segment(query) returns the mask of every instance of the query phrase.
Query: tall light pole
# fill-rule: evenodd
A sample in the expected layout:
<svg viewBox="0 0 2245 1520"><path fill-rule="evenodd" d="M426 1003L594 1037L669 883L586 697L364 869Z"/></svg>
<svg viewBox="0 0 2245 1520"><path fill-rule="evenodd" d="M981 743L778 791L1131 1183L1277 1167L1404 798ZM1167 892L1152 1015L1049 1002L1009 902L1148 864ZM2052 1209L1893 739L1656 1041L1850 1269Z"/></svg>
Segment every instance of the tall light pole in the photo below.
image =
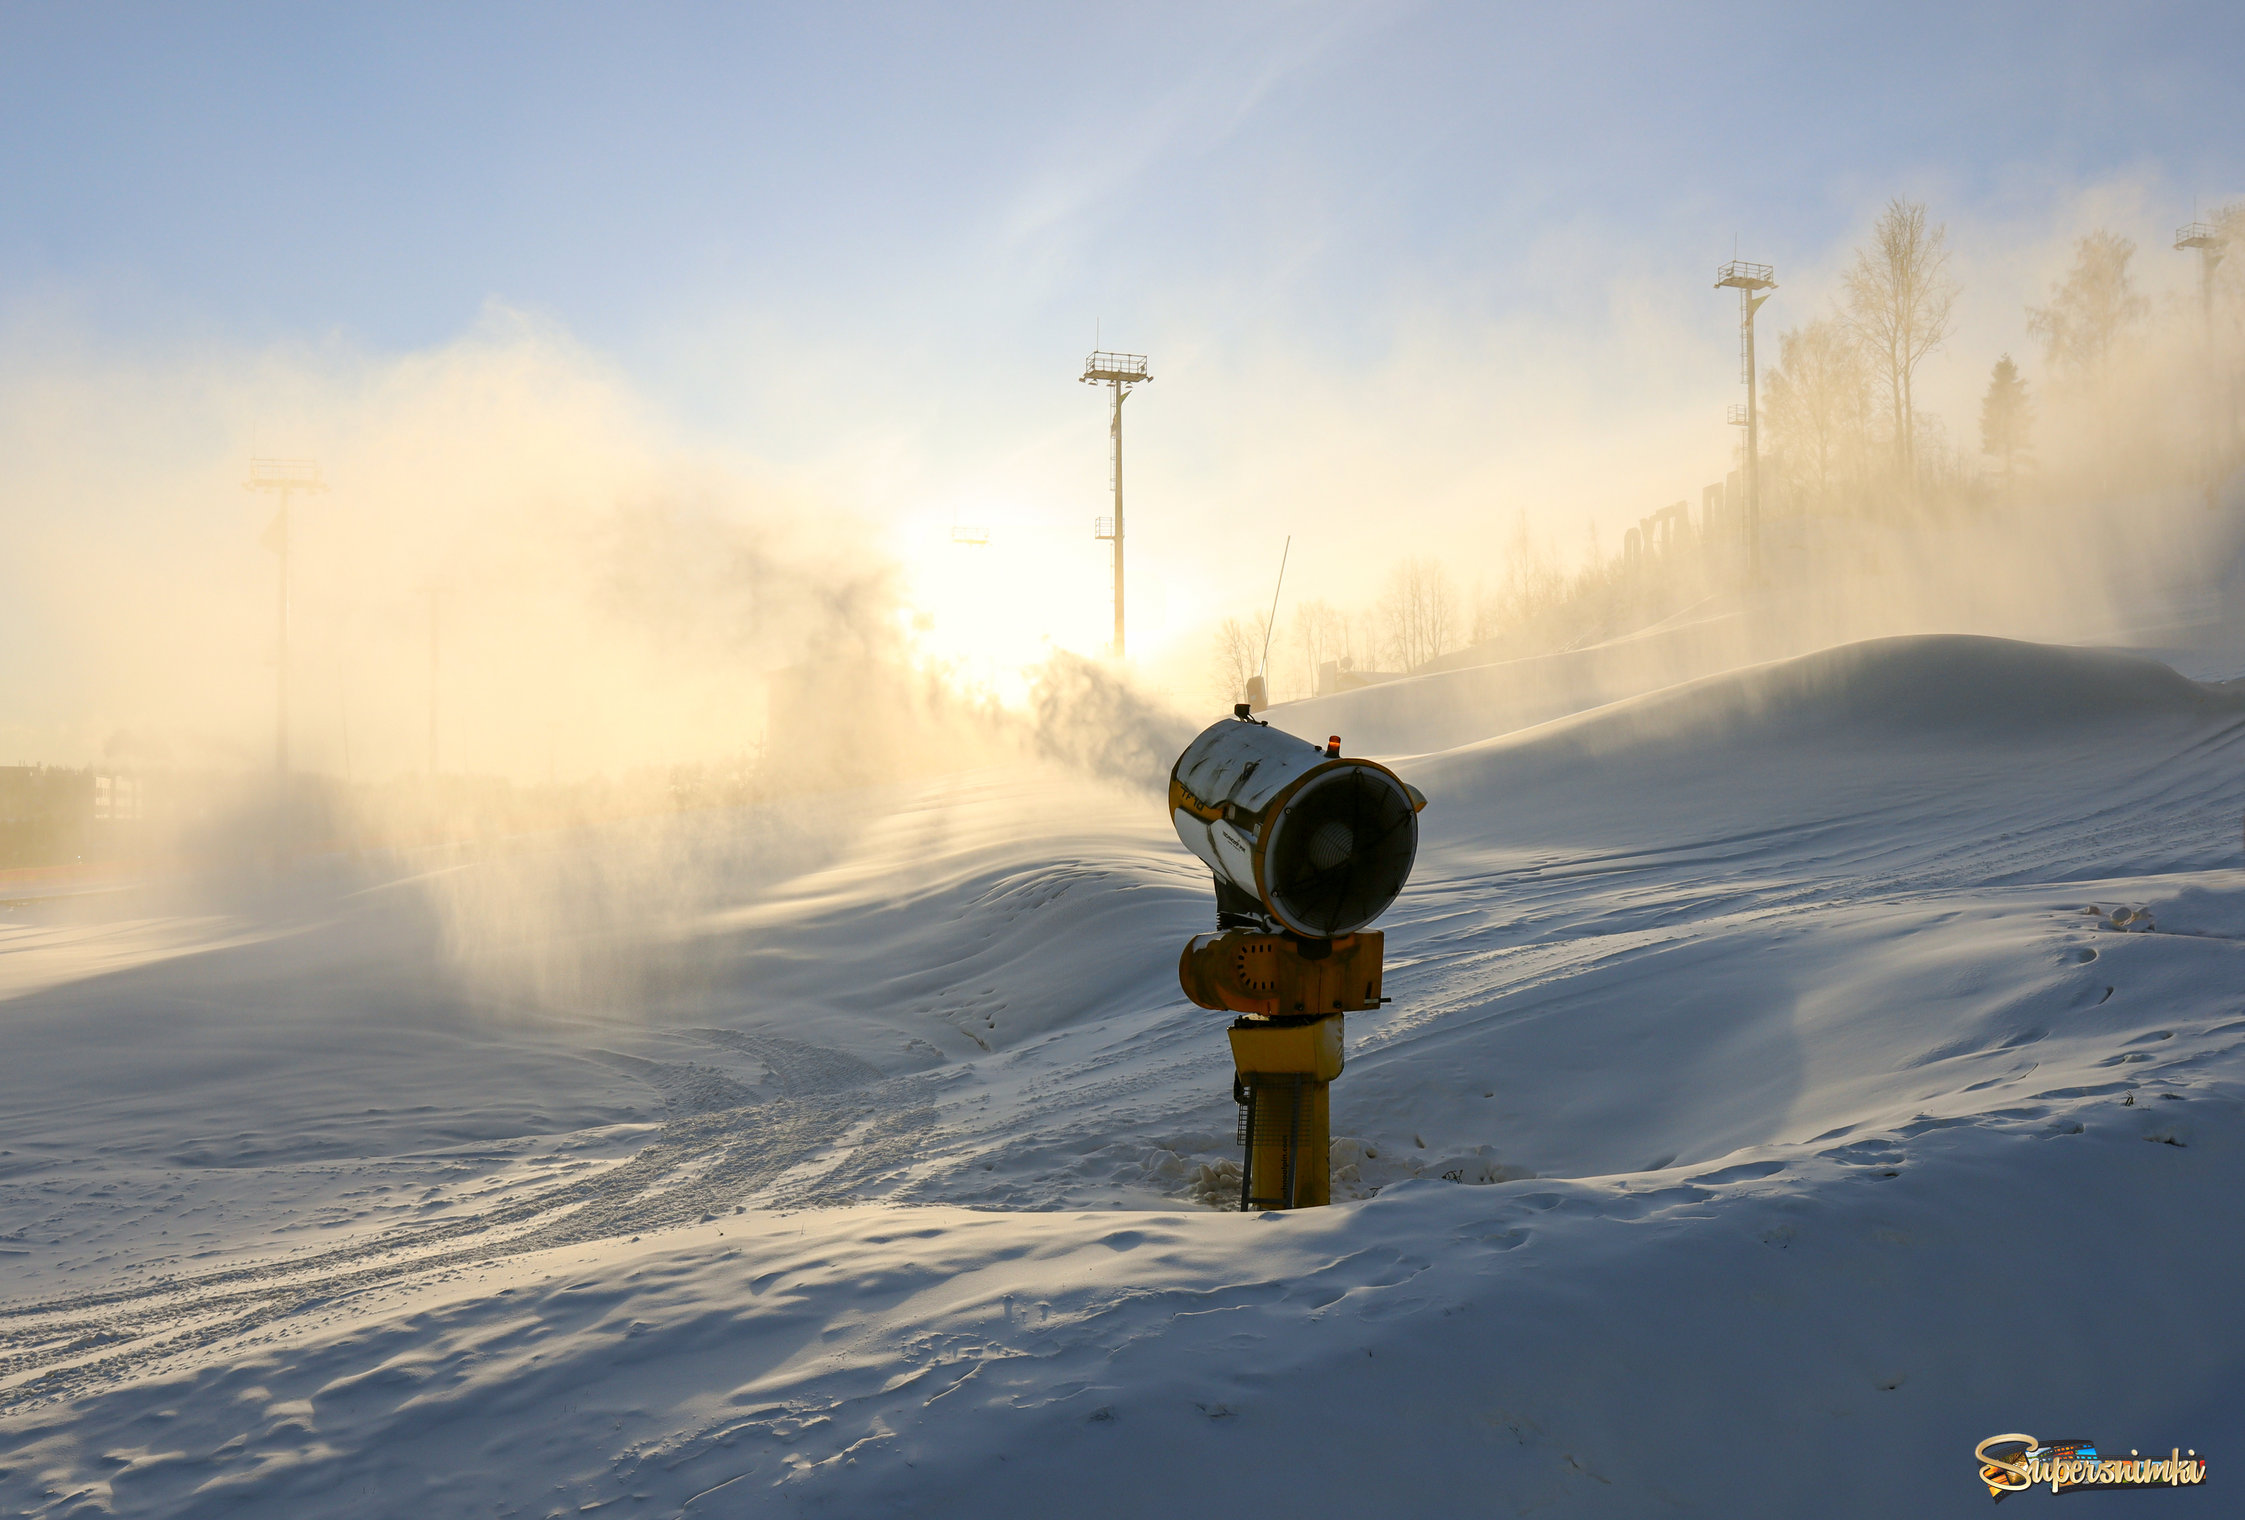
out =
<svg viewBox="0 0 2245 1520"><path fill-rule="evenodd" d="M278 558L276 602L276 700L275 775L285 777L289 769L289 710L290 540L290 507L293 493L315 494L326 490L317 461L307 459L253 458L250 462L250 478L243 483L246 490L278 494L278 513L261 540Z"/></svg>
<svg viewBox="0 0 2245 1520"><path fill-rule="evenodd" d="M440 640L442 602L447 590L443 585L431 582L421 588L429 603L428 654L427 772L433 780L438 771Z"/></svg>
<svg viewBox="0 0 2245 1520"><path fill-rule="evenodd" d="M1113 542L1113 656L1119 660L1125 657L1125 597L1122 406L1134 385L1151 382L1145 355L1095 350L1086 360L1081 383L1108 385L1111 395L1111 479L1113 499L1113 516L1095 521L1095 539Z"/></svg>
<svg viewBox="0 0 2245 1520"><path fill-rule="evenodd" d="M1755 355L1754 315L1769 296L1765 292L1775 289L1772 266L1735 260L1719 268L1716 288L1737 288L1741 296L1741 365L1747 393L1744 422L1746 437L1745 451L1747 572L1750 583L1761 580L1761 499L1759 489L1757 374Z"/></svg>
<svg viewBox="0 0 2245 1520"><path fill-rule="evenodd" d="M2207 353L2208 385L2208 413L2206 506L2213 508L2220 474L2223 447L2233 441L2236 410L2232 382L2213 373L2221 358L2215 329L2213 296L2215 272L2226 256L2231 209L2216 223L2195 222L2178 229L2174 246L2178 250L2196 250L2201 260L2201 295ZM2219 420L2211 414L2218 408L2228 414Z"/></svg>

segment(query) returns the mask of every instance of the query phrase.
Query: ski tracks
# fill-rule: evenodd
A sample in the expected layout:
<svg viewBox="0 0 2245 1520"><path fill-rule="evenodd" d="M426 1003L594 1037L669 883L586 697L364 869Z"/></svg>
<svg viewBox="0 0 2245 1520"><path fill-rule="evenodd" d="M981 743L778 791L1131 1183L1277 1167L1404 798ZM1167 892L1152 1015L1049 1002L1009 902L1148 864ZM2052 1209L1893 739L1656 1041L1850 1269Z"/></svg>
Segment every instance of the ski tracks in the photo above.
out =
<svg viewBox="0 0 2245 1520"><path fill-rule="evenodd" d="M761 1091L711 1067L592 1050L587 1055L643 1081L662 1097L670 1117L640 1150L618 1163L576 1166L558 1180L524 1177L497 1202L430 1222L396 1225L314 1253L191 1273L162 1273L128 1285L29 1302L0 1303L0 1413L87 1395L186 1357L283 1338L348 1308L352 1300L404 1290L527 1254L700 1222L749 1206L770 1209L835 1205L891 1191L929 1158L938 1118L933 1100L944 1079L933 1073L890 1078L853 1056L777 1036L721 1030L691 1032L709 1044L756 1058L770 1074Z"/></svg>

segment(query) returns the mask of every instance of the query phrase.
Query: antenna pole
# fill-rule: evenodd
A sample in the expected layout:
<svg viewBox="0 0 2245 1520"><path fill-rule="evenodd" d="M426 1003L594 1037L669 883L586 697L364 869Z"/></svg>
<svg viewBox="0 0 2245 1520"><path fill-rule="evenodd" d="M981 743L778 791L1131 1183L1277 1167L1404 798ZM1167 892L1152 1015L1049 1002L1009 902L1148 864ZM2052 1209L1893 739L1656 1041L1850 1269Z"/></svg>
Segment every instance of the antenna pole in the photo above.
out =
<svg viewBox="0 0 2245 1520"><path fill-rule="evenodd" d="M1282 557L1270 615L1266 621L1266 635L1258 670L1258 677L1267 676L1267 665L1268 649L1275 626L1276 613L1283 587L1283 580L1290 551L1291 538L1289 534L1282 549Z"/></svg>
<svg viewBox="0 0 2245 1520"><path fill-rule="evenodd" d="M275 772L284 778L289 772L289 747L288 682L290 606L290 486L284 484L279 487L277 526L276 692Z"/></svg>

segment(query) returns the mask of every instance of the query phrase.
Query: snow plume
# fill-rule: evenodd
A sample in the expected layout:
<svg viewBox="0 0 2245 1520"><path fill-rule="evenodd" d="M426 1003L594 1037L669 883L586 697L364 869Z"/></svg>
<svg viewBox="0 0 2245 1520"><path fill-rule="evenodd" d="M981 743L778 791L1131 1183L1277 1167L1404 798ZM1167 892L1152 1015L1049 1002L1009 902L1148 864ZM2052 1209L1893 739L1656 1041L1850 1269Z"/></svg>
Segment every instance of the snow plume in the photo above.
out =
<svg viewBox="0 0 2245 1520"><path fill-rule="evenodd" d="M897 565L831 495L755 460L676 436L591 355L539 324L498 313L467 339L424 353L384 358L327 350L128 362L14 349L24 369L0 368L0 452L18 508L0 578L0 762L98 763L146 782L148 816L109 836L116 871L178 880L187 905L273 920L332 911L342 895L377 886L442 986L493 1014L643 1016L690 1002L761 941L752 913L777 882L839 862L901 802L940 830L939 774L1044 759L1104 784L1156 787L1190 728L1102 667L1061 654L1044 670L1031 711L1008 711L921 656ZM254 458L316 459L326 488L290 502L289 778L274 784L276 499L242 489Z"/></svg>
<svg viewBox="0 0 2245 1520"><path fill-rule="evenodd" d="M431 351L385 358L322 349L132 362L19 351L20 370L0 374L0 447L21 512L0 581L14 636L0 645L0 680L20 696L0 727L0 761L86 762L123 729L176 764L249 772L269 766L273 741L276 497L241 488L256 456L316 459L327 487L290 503L291 769L361 781L429 771L432 697L438 773L563 780L742 755L763 741L768 674L812 659L889 657L903 618L895 574L844 508L757 461L675 436L590 354L538 323L495 312L471 336Z"/></svg>
<svg viewBox="0 0 2245 1520"><path fill-rule="evenodd" d="M1163 787L1171 765L1197 729L1189 719L1137 690L1112 668L1066 652L1056 652L1040 670L1032 695L1035 748L1041 755L1087 775L1157 792Z"/></svg>
<svg viewBox="0 0 2245 1520"><path fill-rule="evenodd" d="M774 680L770 749L742 778L680 766L653 789L613 788L596 798L613 812L534 834L490 841L417 884L441 926L448 965L485 1009L626 1017L693 1016L738 976L742 958L774 951L763 925L780 884L830 866L849 876L901 817L911 817L920 848L937 848L954 827L955 803L984 786L983 768L1010 791L1030 783L1098 808L1115 806L1114 786L1131 789L1124 809L1159 819L1158 789L1196 725L1134 687L1112 666L1057 652L1036 673L1030 712L1014 713L894 654L843 652L793 667ZM1036 760L1068 773L1030 782L1023 765ZM730 1015L710 1004L711 1022Z"/></svg>
<svg viewBox="0 0 2245 1520"><path fill-rule="evenodd" d="M785 882L832 866L849 876L900 817L910 817L922 849L949 838L957 799L976 795L984 779L956 774L990 767L1009 790L1033 783L1076 797L1127 787L1150 819L1169 767L1195 729L1189 720L1130 685L1115 668L1062 652L1038 669L1029 713L1009 711L899 658L845 653L793 667L774 683L771 748L742 781L681 766L653 791L617 787L602 796L618 814L488 843L417 883L442 929L447 961L462 986L487 1010L642 1018L730 1016L715 1004L745 957L772 952L764 925L773 892ZM1068 773L1028 783L1022 766L1035 760Z"/></svg>
<svg viewBox="0 0 2245 1520"><path fill-rule="evenodd" d="M760 667L809 659L902 662L898 579L895 566L854 546L801 534L795 526L735 515L722 497L706 493L693 500L651 491L615 507L599 524L597 599L606 610L635 627L646 629L672 650L722 660L750 659Z"/></svg>
<svg viewBox="0 0 2245 1520"><path fill-rule="evenodd" d="M471 336L432 351L384 358L329 348L128 360L24 341L0 367L0 458L6 461L11 552L0 563L0 763L99 764L146 782L147 815L107 841L122 870L179 865L195 898L276 914L312 904L311 874L355 886L408 880L449 965L483 1002L565 1008L627 1006L677 965L659 951L772 875L822 858L851 828L833 791L1021 748L976 702L912 666L898 572L841 503L758 461L676 436L594 357L541 324L496 312ZM263 456L317 460L326 488L290 501L289 780L274 785L277 499L242 487Z"/></svg>

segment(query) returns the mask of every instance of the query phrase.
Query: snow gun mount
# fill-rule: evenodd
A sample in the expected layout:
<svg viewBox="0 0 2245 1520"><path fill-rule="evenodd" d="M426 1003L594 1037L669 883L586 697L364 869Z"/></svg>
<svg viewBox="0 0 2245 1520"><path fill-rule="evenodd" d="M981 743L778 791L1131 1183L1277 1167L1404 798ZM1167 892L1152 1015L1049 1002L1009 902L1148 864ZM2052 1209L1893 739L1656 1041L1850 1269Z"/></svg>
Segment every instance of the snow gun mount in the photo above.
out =
<svg viewBox="0 0 2245 1520"><path fill-rule="evenodd" d="M1424 796L1377 762L1341 756L1338 735L1321 747L1267 726L1244 704L1191 741L1172 769L1167 801L1182 843L1213 870L1218 932L1194 936L1179 957L1179 983L1196 1006L1236 1014L1229 1030L1243 1159L1241 1210L1325 1205L1330 1199L1330 1084L1343 1070L1343 1015L1382 1005L1383 934L1366 929L1399 895L1415 859Z"/></svg>

